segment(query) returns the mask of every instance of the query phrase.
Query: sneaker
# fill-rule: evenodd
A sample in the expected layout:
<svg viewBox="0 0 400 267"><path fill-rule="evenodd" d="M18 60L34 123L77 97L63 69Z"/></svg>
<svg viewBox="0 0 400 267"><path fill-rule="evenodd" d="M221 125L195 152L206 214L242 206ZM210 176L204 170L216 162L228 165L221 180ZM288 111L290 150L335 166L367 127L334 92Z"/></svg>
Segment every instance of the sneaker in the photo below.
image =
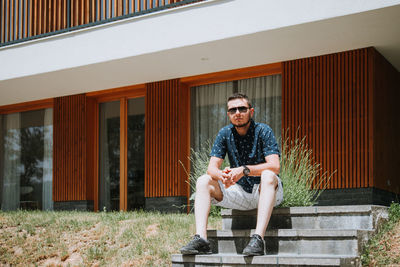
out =
<svg viewBox="0 0 400 267"><path fill-rule="evenodd" d="M185 246L180 249L180 252L185 255L204 254L210 254L212 253L210 247L210 242L202 238L198 235L196 234L190 242Z"/></svg>
<svg viewBox="0 0 400 267"><path fill-rule="evenodd" d="M242 253L245 255L250 256L257 256L264 255L264 242L262 238L257 234L253 234L253 235L250 240L250 241L243 251Z"/></svg>

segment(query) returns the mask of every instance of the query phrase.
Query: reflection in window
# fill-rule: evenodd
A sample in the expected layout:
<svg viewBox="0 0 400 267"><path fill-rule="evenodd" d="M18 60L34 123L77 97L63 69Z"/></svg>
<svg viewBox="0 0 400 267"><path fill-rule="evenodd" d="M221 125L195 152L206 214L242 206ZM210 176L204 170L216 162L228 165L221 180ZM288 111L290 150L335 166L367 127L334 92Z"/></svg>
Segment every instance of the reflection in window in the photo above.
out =
<svg viewBox="0 0 400 267"><path fill-rule="evenodd" d="M0 189L1 210L30 209L38 209L49 210L53 209L52 192L52 154L53 122L52 109L41 110L9 114L0 116Z"/></svg>
<svg viewBox="0 0 400 267"><path fill-rule="evenodd" d="M115 211L119 211L120 193L120 105L118 100L113 102L101 103L99 109L100 118L99 127L100 131L99 135L100 139L99 150L100 169L99 182L99 210Z"/></svg>
<svg viewBox="0 0 400 267"><path fill-rule="evenodd" d="M145 203L144 190L144 169L145 147L145 100L143 96L142 98L128 99L128 137L127 135L128 142L127 147L128 145L128 170L128 190L127 188L128 196L128 210L144 208Z"/></svg>

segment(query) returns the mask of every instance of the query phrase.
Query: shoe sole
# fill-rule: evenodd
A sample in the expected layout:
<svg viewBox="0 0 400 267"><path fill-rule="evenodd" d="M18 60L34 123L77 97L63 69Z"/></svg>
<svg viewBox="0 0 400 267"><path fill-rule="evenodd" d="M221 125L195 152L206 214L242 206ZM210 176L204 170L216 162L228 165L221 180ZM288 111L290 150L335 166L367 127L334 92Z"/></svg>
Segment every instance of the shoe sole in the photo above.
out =
<svg viewBox="0 0 400 267"><path fill-rule="evenodd" d="M245 256L262 256L266 254L263 253L258 253L246 252L241 253Z"/></svg>

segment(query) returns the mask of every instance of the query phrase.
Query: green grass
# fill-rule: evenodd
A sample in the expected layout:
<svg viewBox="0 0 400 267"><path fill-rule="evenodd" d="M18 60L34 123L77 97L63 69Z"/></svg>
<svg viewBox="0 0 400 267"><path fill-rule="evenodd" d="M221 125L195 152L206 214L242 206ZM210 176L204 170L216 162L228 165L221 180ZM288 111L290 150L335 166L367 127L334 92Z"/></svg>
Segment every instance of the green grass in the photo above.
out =
<svg viewBox="0 0 400 267"><path fill-rule="evenodd" d="M297 138L292 140L287 137L287 133L286 131L282 138L280 164L281 162L280 177L284 186L284 199L280 206L282 207L309 206L315 205L319 196L327 186L333 174L333 173L324 172L319 163L315 162L312 151L308 146L306 142L306 136L301 139Z"/></svg>
<svg viewBox="0 0 400 267"><path fill-rule="evenodd" d="M72 266L170 266L170 255L178 252L179 248L185 244L195 232L193 214L162 214L155 212L101 212L97 213L89 212L52 212L30 211L17 211L13 212L0 212L0 265L21 266L68 266L68 264ZM209 217L209 229L220 229L221 217Z"/></svg>
<svg viewBox="0 0 400 267"><path fill-rule="evenodd" d="M377 234L372 237L364 248L363 254L361 255L362 265L365 266L400 266L400 243L399 239L400 231L400 203L392 203L389 209L389 218L387 222L382 225Z"/></svg>

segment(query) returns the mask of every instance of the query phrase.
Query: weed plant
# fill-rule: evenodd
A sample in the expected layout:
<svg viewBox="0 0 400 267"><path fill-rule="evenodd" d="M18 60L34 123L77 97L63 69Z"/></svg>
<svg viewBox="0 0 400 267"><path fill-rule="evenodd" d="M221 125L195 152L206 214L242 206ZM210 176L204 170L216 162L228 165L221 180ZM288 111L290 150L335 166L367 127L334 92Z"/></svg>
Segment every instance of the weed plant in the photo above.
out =
<svg viewBox="0 0 400 267"><path fill-rule="evenodd" d="M280 206L282 207L309 206L316 204L317 200L320 195L326 188L333 174L323 171L319 163L315 162L312 151L308 146L306 142L306 137L301 138L296 138L292 140L287 137L287 130L282 138L281 144L280 173L279 175L283 183L284 195L284 199Z"/></svg>
<svg viewBox="0 0 400 267"><path fill-rule="evenodd" d="M393 230L397 230L397 237L400 233L400 204L393 201L389 208L388 212L389 214L388 221L381 226L377 234L372 237L364 248L361 256L362 266L400 266L400 254L399 247L400 243ZM393 242L397 242L397 245L393 247L394 250L392 251Z"/></svg>

